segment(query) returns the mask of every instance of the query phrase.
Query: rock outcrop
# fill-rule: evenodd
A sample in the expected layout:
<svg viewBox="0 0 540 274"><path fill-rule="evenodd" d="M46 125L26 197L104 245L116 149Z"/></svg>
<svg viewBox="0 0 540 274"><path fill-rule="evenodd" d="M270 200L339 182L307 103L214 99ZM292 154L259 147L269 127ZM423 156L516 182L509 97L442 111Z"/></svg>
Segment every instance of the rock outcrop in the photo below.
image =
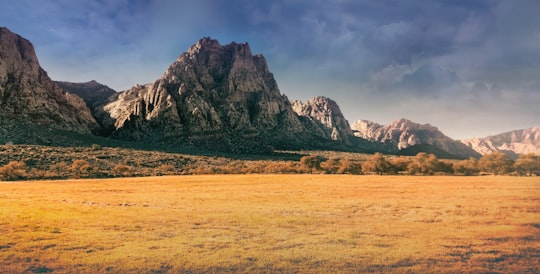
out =
<svg viewBox="0 0 540 274"><path fill-rule="evenodd" d="M527 129L512 131L496 135L483 138L474 138L460 141L464 144L483 155L495 152L503 152L512 157L515 157L519 154L533 153L540 154L540 127L535 127Z"/></svg>
<svg viewBox="0 0 540 274"><path fill-rule="evenodd" d="M58 81L54 82L63 89L82 98L86 104L91 110L96 107L107 103L110 97L116 94L116 91L107 86L96 81L94 80L88 82L76 83L70 82Z"/></svg>
<svg viewBox="0 0 540 274"><path fill-rule="evenodd" d="M58 129L87 134L99 131L99 126L82 99L61 89L58 85L49 78L47 74L40 66L32 44L27 40L5 28L1 26L0 31L0 122L3 128L18 128L17 133L21 139L25 135L24 128L28 126L38 126L44 129ZM16 134L12 132L0 132L5 136L0 139L7 139L6 134Z"/></svg>
<svg viewBox="0 0 540 274"><path fill-rule="evenodd" d="M347 145L351 145L352 141L353 135L350 125L343 115L337 103L329 98L321 96L317 96L304 103L297 100L292 100L292 105L294 110L299 116L303 118L304 124L314 133L330 140L341 142Z"/></svg>
<svg viewBox="0 0 540 274"><path fill-rule="evenodd" d="M56 84L69 93L74 94L82 98L87 106L90 110L92 115L100 125L99 135L108 135L114 129L110 125L110 121L111 119L108 113L104 112L102 106L106 104L117 97L117 92L107 86L93 80L88 82L78 83L56 81Z"/></svg>
<svg viewBox="0 0 540 274"><path fill-rule="evenodd" d="M111 118L101 124L113 127L112 136L124 139L138 140L149 139L158 141L187 142L208 148L228 151L247 152L271 149L273 147L290 147L303 142L301 137L307 132L293 110L287 97L281 94L263 56L259 54L253 56L248 43L221 45L217 40L203 38L181 55L165 72L161 77L152 83L136 86L119 94L101 108Z"/></svg>
<svg viewBox="0 0 540 274"><path fill-rule="evenodd" d="M415 123L406 119L399 119L387 125L380 125L376 123L361 120L354 123L352 129L355 136L360 137L377 142L393 144L398 151L417 145L425 144L434 146L445 151L450 154L461 158L474 157L480 157L478 153L461 143L450 138L445 135L436 128L428 124L421 124Z"/></svg>

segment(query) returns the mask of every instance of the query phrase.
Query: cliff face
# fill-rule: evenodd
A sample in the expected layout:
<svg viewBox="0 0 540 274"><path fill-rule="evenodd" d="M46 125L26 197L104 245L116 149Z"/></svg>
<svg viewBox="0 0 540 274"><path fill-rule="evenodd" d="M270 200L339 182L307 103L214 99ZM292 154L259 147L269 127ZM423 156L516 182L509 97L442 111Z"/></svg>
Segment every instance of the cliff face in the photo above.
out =
<svg viewBox="0 0 540 274"><path fill-rule="evenodd" d="M66 130L86 134L99 131L99 126L82 99L75 95L66 92L53 82L39 64L33 46L29 41L3 27L0 30L0 122L3 128L18 128L18 135L27 135L23 131L25 126L33 125L45 128ZM12 137L5 137L15 132L0 132L4 139L8 139Z"/></svg>
<svg viewBox="0 0 540 274"><path fill-rule="evenodd" d="M319 95L304 103L297 100L292 101L292 105L294 110L300 117L304 117L305 124L313 133L334 141L342 142L347 145L351 145L352 141L353 135L350 125L343 115L337 103L330 99Z"/></svg>
<svg viewBox="0 0 540 274"><path fill-rule="evenodd" d="M513 131L483 138L474 138L460 141L464 144L483 155L495 152L503 152L511 156L514 156L518 154L522 154L531 153L540 154L540 126L527 129Z"/></svg>
<svg viewBox="0 0 540 274"><path fill-rule="evenodd" d="M464 158L469 157L478 157L479 154L461 143L450 138L445 135L436 128L428 124L423 125L404 119L399 119L387 125L380 125L372 122L360 120L354 123L352 127L355 136L361 137L372 141L393 144L399 151L417 145L431 145L441 149L452 155Z"/></svg>
<svg viewBox="0 0 540 274"><path fill-rule="evenodd" d="M249 45L233 43L224 46L209 38L203 38L181 55L165 72L161 77L152 83L144 85L138 85L118 95L101 108L110 118L104 125L113 127L113 136L136 140L147 139L162 140L181 139L187 142L200 144L206 147L216 146L224 150L250 150L265 149L275 146L287 146L289 142L300 143L298 135L306 132L287 98L281 95L273 76L269 71L263 55L252 55Z"/></svg>

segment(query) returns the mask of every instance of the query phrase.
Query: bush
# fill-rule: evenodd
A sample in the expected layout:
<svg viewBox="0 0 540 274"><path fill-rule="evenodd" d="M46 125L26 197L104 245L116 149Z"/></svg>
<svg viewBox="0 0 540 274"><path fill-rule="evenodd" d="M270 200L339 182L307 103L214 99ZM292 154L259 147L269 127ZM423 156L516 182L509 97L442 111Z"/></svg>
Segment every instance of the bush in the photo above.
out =
<svg viewBox="0 0 540 274"><path fill-rule="evenodd" d="M113 168L113 172L115 176L121 176L125 177L130 175L132 170L131 166L124 165L122 164L118 164Z"/></svg>
<svg viewBox="0 0 540 274"><path fill-rule="evenodd" d="M8 181L25 179L27 175L26 172L26 165L24 162L16 161L12 161L7 164L1 167L0 168L0 180L4 180Z"/></svg>

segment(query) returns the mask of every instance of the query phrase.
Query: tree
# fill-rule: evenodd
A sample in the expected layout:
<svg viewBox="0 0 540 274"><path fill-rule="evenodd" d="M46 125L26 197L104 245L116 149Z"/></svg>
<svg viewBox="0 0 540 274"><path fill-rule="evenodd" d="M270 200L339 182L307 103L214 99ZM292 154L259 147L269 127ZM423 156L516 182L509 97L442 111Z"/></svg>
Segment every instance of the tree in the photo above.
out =
<svg viewBox="0 0 540 274"><path fill-rule="evenodd" d="M514 163L514 167L519 174L522 175L532 176L534 174L540 173L540 155L537 155L533 153L529 153L527 154L523 154L519 156L518 160Z"/></svg>
<svg viewBox="0 0 540 274"><path fill-rule="evenodd" d="M355 163L348 159L341 159L339 162L339 168L337 172L337 173L342 174L361 174L361 165L357 163Z"/></svg>
<svg viewBox="0 0 540 274"><path fill-rule="evenodd" d="M329 159L321 163L321 168L330 174L335 174L338 172L340 165L340 160L335 158L329 158Z"/></svg>
<svg viewBox="0 0 540 274"><path fill-rule="evenodd" d="M496 175L503 174L511 171L513 165L513 161L505 154L501 152L492 152L494 153L487 154L481 157L478 163L480 170L489 173Z"/></svg>
<svg viewBox="0 0 540 274"><path fill-rule="evenodd" d="M362 172L366 173L373 172L374 172L380 175L387 173L391 170L391 166L390 162L387 161L383 154L377 152L362 164Z"/></svg>
<svg viewBox="0 0 540 274"><path fill-rule="evenodd" d="M438 171L441 171L441 164L435 154L429 154L421 152L416 155L408 165L407 169L410 174L414 174L431 175Z"/></svg>
<svg viewBox="0 0 540 274"><path fill-rule="evenodd" d="M464 160L459 161L454 163L453 166L455 174L471 175L475 174L479 172L478 165L478 160L472 157L471 158Z"/></svg>
<svg viewBox="0 0 540 274"><path fill-rule="evenodd" d="M26 171L26 165L24 162L16 161L12 161L7 164L1 167L0 168L0 180L18 180L23 179L27 176Z"/></svg>
<svg viewBox="0 0 540 274"><path fill-rule="evenodd" d="M309 173L313 173L313 170L320 170L321 168L322 157L313 155L311 156L303 156L300 160L301 165L308 169L311 172Z"/></svg>
<svg viewBox="0 0 540 274"><path fill-rule="evenodd" d="M407 168L411 161L410 160L408 157L395 157L390 160L390 163L392 167L392 173L396 174L400 174L398 173L401 172L407 171Z"/></svg>

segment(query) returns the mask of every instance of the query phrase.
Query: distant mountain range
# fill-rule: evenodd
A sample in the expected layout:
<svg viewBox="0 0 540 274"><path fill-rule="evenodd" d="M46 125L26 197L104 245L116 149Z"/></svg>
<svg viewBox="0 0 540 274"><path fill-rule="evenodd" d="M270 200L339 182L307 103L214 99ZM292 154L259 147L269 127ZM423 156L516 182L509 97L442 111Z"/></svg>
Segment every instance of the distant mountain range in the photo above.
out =
<svg viewBox="0 0 540 274"><path fill-rule="evenodd" d="M361 120L355 122L352 127L355 136L363 138L372 141L385 143L386 142L393 144L399 150L406 149L418 145L430 145L438 148L452 155L463 157L478 157L481 155L471 148L458 141L456 141L446 136L435 127L428 124L423 125L404 119L399 119L387 125L381 125L369 121Z"/></svg>
<svg viewBox="0 0 540 274"><path fill-rule="evenodd" d="M144 85L136 85L127 91L117 92L102 84L93 81L85 83L53 82L41 67L30 42L5 28L0 29L0 142L57 144L55 132L73 132L85 136L100 136L114 140L145 144L157 144L169 147L194 147L210 151L221 151L237 153L266 153L278 149L333 149L366 152L380 151L385 153L402 154L425 151L447 158L477 157L493 151L502 151L514 156L520 153L540 152L540 129L535 128L478 139L459 141L453 140L431 125L421 125L405 119L398 120L388 125L381 125L360 119L350 126L336 102L326 97L318 96L306 102L290 100L279 92L278 86L262 54L253 55L248 43L222 45L210 38L203 38L178 57L158 80Z"/></svg>
<svg viewBox="0 0 540 274"><path fill-rule="evenodd" d="M519 154L524 154L531 153L540 154L540 127L534 127L528 129L512 131L496 135L483 138L474 138L460 141L464 144L483 155L495 152L503 152L511 156L515 156Z"/></svg>

